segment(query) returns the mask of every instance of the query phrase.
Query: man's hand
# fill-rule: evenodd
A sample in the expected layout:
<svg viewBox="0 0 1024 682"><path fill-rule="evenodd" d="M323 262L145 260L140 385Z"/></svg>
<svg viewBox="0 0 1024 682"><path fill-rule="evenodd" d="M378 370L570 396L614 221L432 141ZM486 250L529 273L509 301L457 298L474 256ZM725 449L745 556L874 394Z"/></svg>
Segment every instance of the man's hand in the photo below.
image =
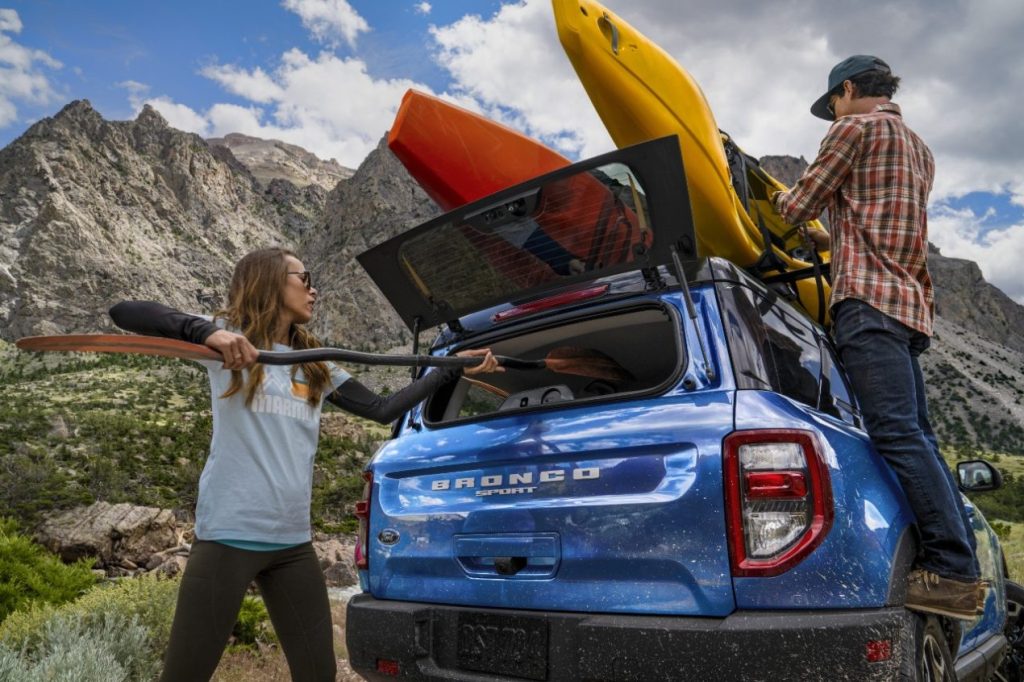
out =
<svg viewBox="0 0 1024 682"><path fill-rule="evenodd" d="M224 330L217 330L204 341L205 345L221 353L224 359L223 368L231 370L249 369L256 363L259 351L253 346L245 336Z"/></svg>
<svg viewBox="0 0 1024 682"><path fill-rule="evenodd" d="M828 232L818 229L812 229L805 225L800 226L800 233L805 241L810 245L812 244L818 251L826 251L830 250L830 236Z"/></svg>
<svg viewBox="0 0 1024 682"><path fill-rule="evenodd" d="M468 375L493 372L504 372L505 368L498 365L498 361L492 354L489 348L478 349L462 351L455 354L460 357L484 357L484 361L479 365L464 368L464 373Z"/></svg>

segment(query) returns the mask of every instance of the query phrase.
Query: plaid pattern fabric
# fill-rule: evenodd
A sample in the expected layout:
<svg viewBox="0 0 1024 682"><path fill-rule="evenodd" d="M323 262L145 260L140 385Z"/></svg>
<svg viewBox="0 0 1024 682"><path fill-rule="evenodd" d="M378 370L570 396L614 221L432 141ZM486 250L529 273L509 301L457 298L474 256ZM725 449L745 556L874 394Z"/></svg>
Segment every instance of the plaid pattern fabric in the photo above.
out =
<svg viewBox="0 0 1024 682"><path fill-rule="evenodd" d="M785 220L793 225L817 218L828 207L831 231L832 307L845 298L857 298L913 329L931 336L934 311L934 292L927 266L927 201L934 179L934 158L924 142L904 124L898 104L885 103L868 114L845 116L833 123L821 146L817 157L790 191L775 195L775 207Z"/></svg>

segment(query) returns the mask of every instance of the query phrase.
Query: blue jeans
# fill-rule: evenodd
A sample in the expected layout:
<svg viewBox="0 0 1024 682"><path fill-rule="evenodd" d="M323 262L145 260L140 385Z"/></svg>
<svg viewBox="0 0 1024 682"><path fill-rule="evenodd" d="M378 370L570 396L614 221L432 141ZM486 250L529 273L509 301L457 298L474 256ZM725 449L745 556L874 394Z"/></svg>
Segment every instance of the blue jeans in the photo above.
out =
<svg viewBox="0 0 1024 682"><path fill-rule="evenodd" d="M876 449L896 474L916 518L920 543L919 566L943 577L972 582L980 576L975 554L976 540L951 472L941 457L928 415L924 383L918 357L930 344L929 336L908 327L860 300L844 299L833 310L833 332L839 352L859 402L865 427Z"/></svg>

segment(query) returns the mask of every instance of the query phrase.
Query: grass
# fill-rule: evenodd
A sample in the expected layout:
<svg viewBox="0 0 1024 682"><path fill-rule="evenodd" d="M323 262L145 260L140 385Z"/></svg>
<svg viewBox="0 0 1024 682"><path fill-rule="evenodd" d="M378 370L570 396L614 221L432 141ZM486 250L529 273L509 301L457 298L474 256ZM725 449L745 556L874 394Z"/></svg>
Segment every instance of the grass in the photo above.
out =
<svg viewBox="0 0 1024 682"><path fill-rule="evenodd" d="M1002 544L1003 551L1007 563L1010 579L1020 584L1024 584L1024 523L1010 523L1010 534L1008 538L1003 539Z"/></svg>
<svg viewBox="0 0 1024 682"><path fill-rule="evenodd" d="M1024 584L1024 456L980 451L974 448L944 448L943 455L954 472L958 461L977 459L984 459L1001 471L1004 481L1004 487L997 491L969 494L969 498L981 509L987 521L1000 532L1002 547L1011 580Z"/></svg>
<svg viewBox="0 0 1024 682"><path fill-rule="evenodd" d="M0 343L0 436L0 507L30 529L47 513L100 500L193 511L199 476L208 452L212 426L209 391L205 370L193 363L161 358L113 354L34 354L17 351L11 344ZM362 490L360 472L379 442L388 436L388 428L352 417L329 413L315 464L313 499L315 529L330 532L350 532L356 527L351 511Z"/></svg>

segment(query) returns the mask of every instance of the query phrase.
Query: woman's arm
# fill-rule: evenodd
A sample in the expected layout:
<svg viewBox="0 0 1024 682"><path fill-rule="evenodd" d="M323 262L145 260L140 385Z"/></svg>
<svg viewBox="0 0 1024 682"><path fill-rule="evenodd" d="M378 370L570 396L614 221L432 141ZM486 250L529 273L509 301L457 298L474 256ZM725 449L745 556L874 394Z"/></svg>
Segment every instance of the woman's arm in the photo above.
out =
<svg viewBox="0 0 1024 682"><path fill-rule="evenodd" d="M139 334L177 339L207 346L221 353L224 358L223 368L231 370L250 369L257 360L258 351L243 335L220 329L213 323L201 317L184 313L158 303L147 301L124 301L113 306L108 313L118 327Z"/></svg>
<svg viewBox="0 0 1024 682"><path fill-rule="evenodd" d="M213 323L197 316L187 314L155 302L147 301L123 301L110 308L109 315L118 327L127 331L144 335L171 338L199 344L204 344L208 337L219 329Z"/></svg>
<svg viewBox="0 0 1024 682"><path fill-rule="evenodd" d="M347 412L385 424L390 423L435 392L443 385L461 374L461 369L445 369L431 372L388 397L383 397L373 392L354 378L349 378L337 389L327 397L328 401Z"/></svg>
<svg viewBox="0 0 1024 682"><path fill-rule="evenodd" d="M482 363L471 367L440 369L431 372L392 395L385 398L374 393L353 378L349 378L327 397L328 401L340 408L361 417L369 418L383 424L390 423L435 392L443 385L455 379L464 373L468 375L493 372L504 372L488 347L461 351L455 355L463 357L483 357Z"/></svg>

